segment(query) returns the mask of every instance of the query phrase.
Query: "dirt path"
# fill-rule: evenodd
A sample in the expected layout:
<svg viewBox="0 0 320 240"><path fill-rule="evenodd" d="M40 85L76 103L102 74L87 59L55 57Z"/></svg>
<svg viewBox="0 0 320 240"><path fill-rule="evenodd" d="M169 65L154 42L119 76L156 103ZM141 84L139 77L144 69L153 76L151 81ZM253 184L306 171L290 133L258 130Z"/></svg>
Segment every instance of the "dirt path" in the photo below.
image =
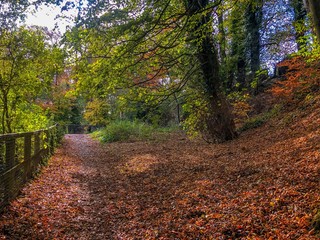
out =
<svg viewBox="0 0 320 240"><path fill-rule="evenodd" d="M0 239L195 239L269 239L316 239L310 227L310 222L315 210L320 204L320 188L319 139L320 131L317 126L303 132L298 129L294 132L281 131L274 132L270 128L250 131L233 142L216 145L208 145L201 142L193 142L180 135L174 135L164 140L128 143L101 144L93 140L87 135L67 135L61 147L40 176L25 188L21 197L12 203L0 219Z"/></svg>

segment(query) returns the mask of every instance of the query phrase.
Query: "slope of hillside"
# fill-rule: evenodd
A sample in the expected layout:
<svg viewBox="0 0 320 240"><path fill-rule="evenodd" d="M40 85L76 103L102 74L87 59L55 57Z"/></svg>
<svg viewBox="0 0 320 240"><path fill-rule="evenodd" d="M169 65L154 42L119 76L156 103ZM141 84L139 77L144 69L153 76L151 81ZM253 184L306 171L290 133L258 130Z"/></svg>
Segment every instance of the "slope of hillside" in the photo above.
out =
<svg viewBox="0 0 320 240"><path fill-rule="evenodd" d="M313 90L302 97L282 103L282 108L260 127L244 131L238 139L221 144L207 144L202 141L192 141L180 134L174 134L166 139L144 141L103 144L91 139L88 135L67 135L63 144L41 176L25 188L21 197L12 203L0 219L0 239L7 239L309 239L320 239L313 227L313 220L320 206L320 97L317 91Z"/></svg>
<svg viewBox="0 0 320 240"><path fill-rule="evenodd" d="M221 144L209 145L199 141L189 141L185 137L175 135L165 141L118 143L102 145L84 135L67 135L64 144L40 177L24 189L22 196L14 202L0 218L1 239L103 239L107 237L111 239L305 239L318 239L312 227L312 219L320 205L320 102L318 97L307 109L285 114L261 127L243 133L237 140Z"/></svg>

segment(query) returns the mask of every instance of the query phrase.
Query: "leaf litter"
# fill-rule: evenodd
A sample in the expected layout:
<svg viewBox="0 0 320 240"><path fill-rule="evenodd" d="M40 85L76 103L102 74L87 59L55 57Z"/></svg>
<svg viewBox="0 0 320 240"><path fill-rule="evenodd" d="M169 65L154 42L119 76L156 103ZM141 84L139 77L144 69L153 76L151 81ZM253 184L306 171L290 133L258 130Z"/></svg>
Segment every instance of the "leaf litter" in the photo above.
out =
<svg viewBox="0 0 320 240"><path fill-rule="evenodd" d="M12 202L0 217L0 239L198 239L319 239L311 227L312 218L320 207L320 108L314 108L309 113L305 113L289 126L282 126L274 122L259 128L247 131L239 138L231 142L210 145L198 140L189 140L181 134L173 134L165 140L144 141L103 144L91 139L89 135L66 135L63 143L40 176L31 182L23 189L20 197Z"/></svg>

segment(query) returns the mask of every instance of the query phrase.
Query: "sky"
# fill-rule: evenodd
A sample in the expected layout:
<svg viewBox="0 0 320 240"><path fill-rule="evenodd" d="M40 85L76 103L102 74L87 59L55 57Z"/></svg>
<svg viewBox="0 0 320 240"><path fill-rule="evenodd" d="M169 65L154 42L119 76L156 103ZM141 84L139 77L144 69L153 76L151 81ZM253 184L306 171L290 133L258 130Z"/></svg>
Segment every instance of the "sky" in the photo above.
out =
<svg viewBox="0 0 320 240"><path fill-rule="evenodd" d="M30 8L27 14L27 17L25 23L27 25L36 25L41 26L48 27L49 30L52 30L57 26L60 32L63 33L66 31L66 27L71 24L71 22L65 19L60 18L56 19L55 20L56 16L60 14L60 7L54 6L42 6L35 10L34 8Z"/></svg>

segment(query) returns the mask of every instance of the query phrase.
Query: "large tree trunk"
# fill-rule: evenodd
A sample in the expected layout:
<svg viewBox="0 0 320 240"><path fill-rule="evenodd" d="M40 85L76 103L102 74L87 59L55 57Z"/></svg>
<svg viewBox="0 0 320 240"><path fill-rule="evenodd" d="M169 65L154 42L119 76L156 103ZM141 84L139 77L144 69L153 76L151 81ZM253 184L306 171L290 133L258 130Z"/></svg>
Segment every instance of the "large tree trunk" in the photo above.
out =
<svg viewBox="0 0 320 240"><path fill-rule="evenodd" d="M303 0L291 0L291 5L294 11L294 21L297 23L303 24L305 20L305 18L307 14L306 8ZM302 31L296 28L295 35L296 42L298 50L301 50L302 45L299 41L299 39L305 35L305 31Z"/></svg>
<svg viewBox="0 0 320 240"><path fill-rule="evenodd" d="M252 5L254 3L250 3L247 8L246 13L246 23L247 41L246 39L247 45L247 51L249 51L250 55L250 68L252 76L254 76L256 72L260 69L260 35L260 30L262 19L262 4L260 1L259 4Z"/></svg>
<svg viewBox="0 0 320 240"><path fill-rule="evenodd" d="M229 30L231 38L231 53L230 55L231 59L231 63L228 68L228 73L227 86L229 91L235 90L234 87L237 86L236 90L240 91L246 87L246 67L247 65L245 49L245 40L246 40L244 24L243 20L239 20L243 17L240 10L239 12L239 7L237 7L232 10L230 18L231 18L231 25Z"/></svg>
<svg viewBox="0 0 320 240"><path fill-rule="evenodd" d="M226 34L224 28L224 24L223 13L221 12L222 13L218 13L219 35L219 50L220 54L221 64L223 64L225 63L226 55Z"/></svg>
<svg viewBox="0 0 320 240"><path fill-rule="evenodd" d="M320 42L320 0L308 0L309 6L310 11L312 16L314 28L315 29L315 33L317 37L319 44Z"/></svg>
<svg viewBox="0 0 320 240"><path fill-rule="evenodd" d="M194 30L191 34L193 38L197 39L197 43L199 40L201 44L197 44L198 52L197 57L201 65L201 69L203 77L203 80L209 104L209 111L204 120L204 124L206 124L206 132L204 133L206 137L213 141L220 142L230 140L236 137L237 135L229 104L226 99L221 90L221 81L219 73L219 66L218 55L213 42L211 22L211 13L208 11L206 15L203 14L198 18L196 26ZM188 13L193 16L208 6L209 0L188 0Z"/></svg>

